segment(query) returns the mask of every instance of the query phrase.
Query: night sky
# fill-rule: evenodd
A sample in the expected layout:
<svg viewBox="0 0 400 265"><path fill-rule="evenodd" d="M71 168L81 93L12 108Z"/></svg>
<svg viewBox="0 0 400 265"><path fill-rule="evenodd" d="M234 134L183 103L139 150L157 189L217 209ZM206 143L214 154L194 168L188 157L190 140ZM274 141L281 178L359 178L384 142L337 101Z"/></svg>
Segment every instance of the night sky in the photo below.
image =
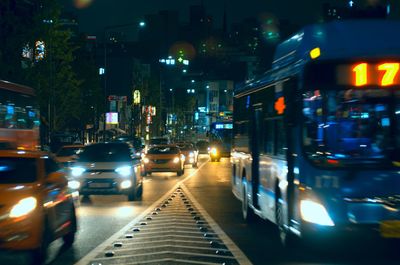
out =
<svg viewBox="0 0 400 265"><path fill-rule="evenodd" d="M79 21L81 31L93 34L100 33L105 26L139 22L146 14L156 13L161 10L178 10L181 22L188 21L189 6L191 5L204 3L208 14L212 15L214 19L214 23L216 27L221 27L224 7L226 1L228 23L238 22L248 17L256 17L263 13L273 14L280 19L287 19L294 23L301 25L315 22L319 20L322 8L322 3L326 2L333 3L345 3L348 1L342 0L331 1L327 0L232 0L206 0L202 1L198 0L58 0L64 5L66 9L72 11L77 14ZM84 2L92 2L87 7L78 9L73 6L73 1ZM131 31L135 31L133 26Z"/></svg>

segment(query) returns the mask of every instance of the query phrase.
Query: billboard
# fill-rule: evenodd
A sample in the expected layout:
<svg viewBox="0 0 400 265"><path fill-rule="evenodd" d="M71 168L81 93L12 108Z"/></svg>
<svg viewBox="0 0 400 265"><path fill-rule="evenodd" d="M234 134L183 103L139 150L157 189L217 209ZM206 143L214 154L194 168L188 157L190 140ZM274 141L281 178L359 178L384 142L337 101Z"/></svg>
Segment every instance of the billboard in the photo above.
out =
<svg viewBox="0 0 400 265"><path fill-rule="evenodd" d="M106 115L106 124L118 124L118 112L107 112Z"/></svg>

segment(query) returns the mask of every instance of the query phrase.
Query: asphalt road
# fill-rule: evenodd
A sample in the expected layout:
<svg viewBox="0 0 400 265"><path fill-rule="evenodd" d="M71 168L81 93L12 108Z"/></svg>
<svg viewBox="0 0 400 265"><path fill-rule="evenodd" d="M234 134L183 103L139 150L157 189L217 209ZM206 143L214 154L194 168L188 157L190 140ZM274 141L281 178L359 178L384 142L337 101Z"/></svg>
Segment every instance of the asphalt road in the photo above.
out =
<svg viewBox="0 0 400 265"><path fill-rule="evenodd" d="M145 178L142 201L128 202L126 196L91 196L91 200L83 202L78 210L79 230L76 241L71 249L64 250L60 239L52 244L50 250L50 256L47 264L58 265L71 265L76 263L101 244L115 234L140 215L169 192L179 182L186 179L183 184L191 195L211 217L215 222L244 254L252 264L313 265L320 264L327 265L368 264L381 265L400 264L400 246L393 246L389 249L381 242L366 242L362 240L354 243L342 242L314 247L302 247L289 251L281 247L275 227L266 221L258 220L250 224L245 223L241 216L241 203L233 196L230 185L231 169L229 159L223 159L219 162L209 162L207 157L202 157L199 169L193 169L188 166L184 176L178 177L173 173L156 173Z"/></svg>

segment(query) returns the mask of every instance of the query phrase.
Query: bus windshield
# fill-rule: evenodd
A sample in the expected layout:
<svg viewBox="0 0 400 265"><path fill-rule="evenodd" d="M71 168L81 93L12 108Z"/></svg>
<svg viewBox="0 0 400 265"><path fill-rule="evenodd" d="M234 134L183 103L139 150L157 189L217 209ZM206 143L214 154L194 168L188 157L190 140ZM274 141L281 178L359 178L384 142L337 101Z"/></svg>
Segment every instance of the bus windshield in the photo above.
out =
<svg viewBox="0 0 400 265"><path fill-rule="evenodd" d="M304 119L303 130L303 144L309 158L318 163L325 160L326 165L337 166L355 164L363 164L390 163L400 160L400 92L387 88L370 88L366 89L352 88L313 90L303 93L303 115Z"/></svg>

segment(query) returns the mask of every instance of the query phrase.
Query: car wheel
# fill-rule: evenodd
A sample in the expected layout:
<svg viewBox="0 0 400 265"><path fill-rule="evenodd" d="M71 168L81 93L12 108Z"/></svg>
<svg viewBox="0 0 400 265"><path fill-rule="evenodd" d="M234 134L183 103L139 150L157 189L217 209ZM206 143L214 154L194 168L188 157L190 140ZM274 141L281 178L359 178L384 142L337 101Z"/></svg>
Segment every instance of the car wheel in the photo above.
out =
<svg viewBox="0 0 400 265"><path fill-rule="evenodd" d="M197 168L198 166L197 162L192 165L193 168Z"/></svg>
<svg viewBox="0 0 400 265"><path fill-rule="evenodd" d="M182 169L178 171L177 172L177 176L182 176L184 174L184 170Z"/></svg>
<svg viewBox="0 0 400 265"><path fill-rule="evenodd" d="M83 195L81 199L81 201L82 203L89 202L91 201L89 195Z"/></svg>
<svg viewBox="0 0 400 265"><path fill-rule="evenodd" d="M63 236L64 246L67 247L67 248L72 246L75 240L75 237L77 229L77 221L76 217L75 208L72 209L70 230L66 235Z"/></svg>
<svg viewBox="0 0 400 265"><path fill-rule="evenodd" d="M136 199L140 199L142 198L143 190L143 184L142 182L138 188L137 187L136 194Z"/></svg>
<svg viewBox="0 0 400 265"><path fill-rule="evenodd" d="M138 189L134 188L128 193L128 201L134 201L136 200L137 190Z"/></svg>
<svg viewBox="0 0 400 265"><path fill-rule="evenodd" d="M30 256L31 259L30 264L35 265L40 265L45 263L48 253L48 248L51 242L51 238L49 226L46 220L43 230L42 238L41 243L39 247L31 251Z"/></svg>

